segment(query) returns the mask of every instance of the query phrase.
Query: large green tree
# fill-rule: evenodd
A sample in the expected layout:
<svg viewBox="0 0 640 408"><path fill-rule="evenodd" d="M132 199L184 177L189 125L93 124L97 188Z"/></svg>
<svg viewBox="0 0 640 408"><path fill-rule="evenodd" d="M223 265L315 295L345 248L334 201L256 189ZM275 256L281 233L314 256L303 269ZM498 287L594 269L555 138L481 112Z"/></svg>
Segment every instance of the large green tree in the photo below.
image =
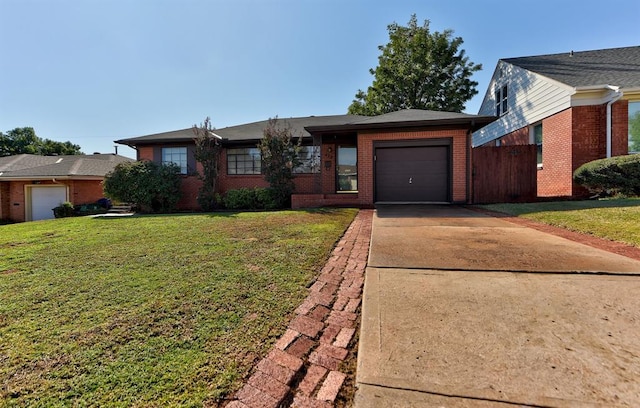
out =
<svg viewBox="0 0 640 408"><path fill-rule="evenodd" d="M38 137L32 127L23 127L10 130L5 133L0 132L0 156L7 156L21 154L50 155L56 154L59 155L69 155L82 154L80 146L73 144L69 141L63 142L59 142Z"/></svg>
<svg viewBox="0 0 640 408"><path fill-rule="evenodd" d="M358 90L355 99L348 109L349 114L377 115L404 109L418 109L459 112L465 108L465 103L477 94L477 82L471 80L473 73L482 69L481 65L470 62L461 46L463 42L462 37L453 37L453 31L448 29L443 32L431 32L429 20L425 20L422 26L418 25L415 13L411 18L407 26L402 26L395 23L388 25L389 43L378 48L381 52L378 67L369 71L374 77L373 83L366 91Z"/></svg>

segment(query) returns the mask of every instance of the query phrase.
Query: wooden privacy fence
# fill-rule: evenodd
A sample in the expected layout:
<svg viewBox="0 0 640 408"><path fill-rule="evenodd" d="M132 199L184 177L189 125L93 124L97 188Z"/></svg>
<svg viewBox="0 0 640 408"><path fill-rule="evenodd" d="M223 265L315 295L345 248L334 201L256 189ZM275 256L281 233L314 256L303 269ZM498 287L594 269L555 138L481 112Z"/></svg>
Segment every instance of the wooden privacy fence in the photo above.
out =
<svg viewBox="0 0 640 408"><path fill-rule="evenodd" d="M526 202L535 201L537 196L537 158L536 145L519 145L515 146L481 147L472 149L472 173L473 203L480 204L518 202Z"/></svg>

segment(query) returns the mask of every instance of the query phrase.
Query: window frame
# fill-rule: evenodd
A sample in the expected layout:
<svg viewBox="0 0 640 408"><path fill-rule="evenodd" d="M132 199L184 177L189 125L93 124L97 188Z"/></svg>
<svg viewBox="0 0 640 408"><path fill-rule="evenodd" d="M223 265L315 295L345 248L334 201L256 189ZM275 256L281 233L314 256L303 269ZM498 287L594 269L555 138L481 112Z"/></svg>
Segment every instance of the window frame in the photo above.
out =
<svg viewBox="0 0 640 408"><path fill-rule="evenodd" d="M632 150L631 126L632 116L636 114L640 113L640 99L636 100L637 99L633 99L628 101L628 105L627 110L628 117L627 126L628 141L627 154L636 154L640 153L640 150Z"/></svg>
<svg viewBox="0 0 640 408"><path fill-rule="evenodd" d="M262 174L262 165L260 149L256 147L235 147L226 149L227 175L233 176L260 175ZM242 162L242 167L237 165ZM251 163L251 166L247 166L247 163ZM250 167L250 171L246 170ZM233 172L232 169L232 164L233 166Z"/></svg>
<svg viewBox="0 0 640 408"><path fill-rule="evenodd" d="M298 158L302 164L293 169L293 174L315 174L320 173L321 153L321 147L314 145L301 145L298 154Z"/></svg>
<svg viewBox="0 0 640 408"><path fill-rule="evenodd" d="M189 170L188 155L189 151L186 146L168 146L166 147L162 147L160 154L161 154L161 164L164 165L172 163L177 165L180 169L180 174L187 175ZM179 160L174 156L180 156ZM167 153L170 156L167 160Z"/></svg>
<svg viewBox="0 0 640 408"><path fill-rule="evenodd" d="M544 134L544 128L542 122L538 122L530 125L530 143L536 145L537 155L537 166L539 169L543 168L543 156ZM539 129L539 143L538 140L538 136L537 129Z"/></svg>
<svg viewBox="0 0 640 408"><path fill-rule="evenodd" d="M500 117L508 113L509 109L508 102L508 84L504 83L504 84L497 85L494 91L495 103L496 112L496 116Z"/></svg>
<svg viewBox="0 0 640 408"><path fill-rule="evenodd" d="M358 193L358 146L354 144L345 144L343 145L337 145L336 150L336 157L335 180L336 193ZM355 164L347 163L341 164L341 150L354 149L355 153ZM340 170L341 166L353 166L355 170L355 173L345 174L340 174ZM353 186L355 180L355 190L353 187L349 189L341 189L341 185L347 185ZM345 178L341 184L341 177Z"/></svg>

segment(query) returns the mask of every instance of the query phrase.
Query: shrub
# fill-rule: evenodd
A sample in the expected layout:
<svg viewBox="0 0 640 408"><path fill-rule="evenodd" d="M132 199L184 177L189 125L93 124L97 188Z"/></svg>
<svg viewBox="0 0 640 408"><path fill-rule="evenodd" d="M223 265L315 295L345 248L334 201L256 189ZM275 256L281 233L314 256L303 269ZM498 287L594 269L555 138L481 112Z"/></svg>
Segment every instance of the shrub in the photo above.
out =
<svg viewBox="0 0 640 408"><path fill-rule="evenodd" d="M139 161L137 162L126 162L118 164L113 171L107 174L103 183L105 194L109 197L117 201L135 204L142 212L168 212L173 211L181 196L180 189L181 178L180 169L176 164L160 164L149 161Z"/></svg>
<svg viewBox="0 0 640 408"><path fill-rule="evenodd" d="M258 210L261 209L275 209L279 207L274 190L270 188L256 188L252 189L246 188L241 188L239 189L229 190L224 197L223 202L226 208L235 210L240 209Z"/></svg>
<svg viewBox="0 0 640 408"><path fill-rule="evenodd" d="M610 195L621 194L629 196L636 196L640 195L640 155L626 155L592 161L581 166L574 172L573 177L574 181L594 193L602 195Z"/></svg>
<svg viewBox="0 0 640 408"><path fill-rule="evenodd" d="M53 207L54 217L57 218L61 218L70 217L74 216L74 207L72 203L68 202L64 202L58 206L54 208Z"/></svg>
<svg viewBox="0 0 640 408"><path fill-rule="evenodd" d="M256 209L256 198L254 190L247 188L241 188L237 189L229 190L224 197L223 201L226 208L229 209Z"/></svg>

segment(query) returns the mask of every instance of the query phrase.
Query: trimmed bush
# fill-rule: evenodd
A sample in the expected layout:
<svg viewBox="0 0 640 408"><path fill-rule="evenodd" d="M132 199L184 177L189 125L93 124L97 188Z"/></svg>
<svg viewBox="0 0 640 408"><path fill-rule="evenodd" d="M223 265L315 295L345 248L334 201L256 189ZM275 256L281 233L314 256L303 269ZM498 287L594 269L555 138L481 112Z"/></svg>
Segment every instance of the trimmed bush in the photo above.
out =
<svg viewBox="0 0 640 408"><path fill-rule="evenodd" d="M121 162L109 173L105 177L103 185L106 196L120 202L133 203L143 212L165 213L173 211L181 196L180 188L181 180L180 168L174 164L160 164L149 161Z"/></svg>
<svg viewBox="0 0 640 408"><path fill-rule="evenodd" d="M71 217L75 215L74 212L74 207L72 203L68 202L64 202L58 206L54 208L53 207L54 217L56 218L60 218Z"/></svg>
<svg viewBox="0 0 640 408"><path fill-rule="evenodd" d="M640 196L640 155L626 155L592 161L581 166L574 172L573 178L576 183L583 186L592 192L601 195L612 195L621 194L629 196Z"/></svg>
<svg viewBox="0 0 640 408"><path fill-rule="evenodd" d="M223 200L224 206L228 209L234 210L239 209L257 210L262 209L274 209L278 208L278 203L275 192L270 188L256 188L252 189L246 188L241 188L239 189L229 190L226 194Z"/></svg>

